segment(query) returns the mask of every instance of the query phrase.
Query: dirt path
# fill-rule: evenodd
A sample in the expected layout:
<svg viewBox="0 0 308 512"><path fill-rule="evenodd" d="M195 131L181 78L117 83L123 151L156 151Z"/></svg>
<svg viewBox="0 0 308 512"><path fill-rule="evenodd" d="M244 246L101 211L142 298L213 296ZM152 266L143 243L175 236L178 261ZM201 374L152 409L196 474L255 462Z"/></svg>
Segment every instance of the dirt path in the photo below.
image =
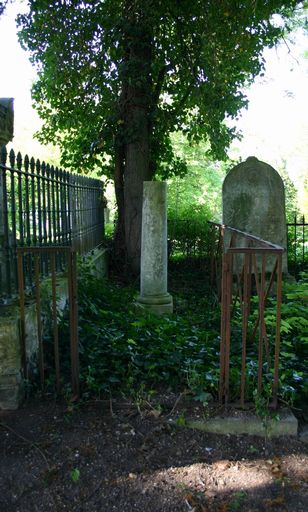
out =
<svg viewBox="0 0 308 512"><path fill-rule="evenodd" d="M141 416L132 404L113 402L113 417L108 402L94 403L71 409L65 405L51 402L29 404L15 412L0 412L0 512L98 512L121 511L182 512L273 511L308 512L308 446L298 439L284 438L266 441L257 437L212 435L170 424L170 408L160 415L150 407L144 409Z"/></svg>

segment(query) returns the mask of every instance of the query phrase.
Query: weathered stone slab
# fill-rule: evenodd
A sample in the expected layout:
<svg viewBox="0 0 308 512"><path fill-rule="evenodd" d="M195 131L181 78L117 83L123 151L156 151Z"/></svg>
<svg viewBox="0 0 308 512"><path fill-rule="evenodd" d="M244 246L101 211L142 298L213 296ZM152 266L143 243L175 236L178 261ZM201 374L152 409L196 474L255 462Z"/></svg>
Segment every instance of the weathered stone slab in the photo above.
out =
<svg viewBox="0 0 308 512"><path fill-rule="evenodd" d="M279 419L269 419L266 423L256 416L252 414L233 416L224 416L211 418L207 420L191 419L186 420L186 424L188 427L198 429L209 433L239 435L243 434L261 436L277 437L278 436L297 436L298 428L298 421L289 409L284 409L278 412Z"/></svg>
<svg viewBox="0 0 308 512"><path fill-rule="evenodd" d="M11 315L5 317L1 317L0 320L1 329L0 330L0 375L6 373L16 372L16 368L20 369L20 360L21 354L20 349L20 345L15 343L14 340L19 340L19 324L17 314L17 310L14 308Z"/></svg>
<svg viewBox="0 0 308 512"><path fill-rule="evenodd" d="M21 374L21 350L19 338L20 334L19 329L19 322L16 308L12 308L11 314L0 318L0 403L0 409L17 409L23 397L23 384Z"/></svg>
<svg viewBox="0 0 308 512"><path fill-rule="evenodd" d="M283 181L277 171L269 165L260 161L255 157L249 157L246 161L236 166L229 172L224 181L223 186L223 224L241 230L278 245L286 249L287 247L287 235L285 211L285 197ZM283 272L287 273L287 255L285 251L283 257ZM272 268L272 263L266 267L269 272ZM239 246L241 242L239 238Z"/></svg>

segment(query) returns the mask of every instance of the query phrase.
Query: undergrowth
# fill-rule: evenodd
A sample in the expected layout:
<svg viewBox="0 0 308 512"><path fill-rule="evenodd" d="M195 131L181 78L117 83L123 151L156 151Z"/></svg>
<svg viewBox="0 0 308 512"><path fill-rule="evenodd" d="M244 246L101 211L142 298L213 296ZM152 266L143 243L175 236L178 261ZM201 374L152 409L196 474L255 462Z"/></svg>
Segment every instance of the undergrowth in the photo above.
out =
<svg viewBox="0 0 308 512"><path fill-rule="evenodd" d="M97 397L122 393L133 397L142 390L156 389L160 386L189 390L194 399L202 401L217 400L219 379L220 309L214 294L207 289L202 271L187 269L184 276L175 272L171 277L175 303L175 313L168 317L157 317L149 314L139 315L134 306L134 297L137 291L134 287L124 287L114 281L98 280L92 276L89 268L83 266L79 273L78 296L80 370L82 389L85 394ZM282 310L280 372L279 396L290 404L308 398L307 370L308 350L307 285L307 276L303 275L300 283L284 285L284 299ZM241 316L238 309L233 316L232 330L230 380L231 398L238 397L241 368ZM257 384L257 338L248 344L246 381L247 385L247 399L253 401ZM65 314L61 321L61 356L62 364L69 373L69 327ZM269 343L272 347L275 334L275 300L269 297L266 312ZM267 390L272 377L271 369L264 363L263 373ZM256 309L250 321L252 327Z"/></svg>

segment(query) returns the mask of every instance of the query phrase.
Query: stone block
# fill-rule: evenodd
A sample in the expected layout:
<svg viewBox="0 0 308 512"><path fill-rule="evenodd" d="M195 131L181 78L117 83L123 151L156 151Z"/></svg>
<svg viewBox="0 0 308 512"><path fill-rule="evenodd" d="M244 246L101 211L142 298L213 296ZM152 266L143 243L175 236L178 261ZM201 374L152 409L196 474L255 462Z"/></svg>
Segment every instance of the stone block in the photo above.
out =
<svg viewBox="0 0 308 512"><path fill-rule="evenodd" d="M0 374L0 409L5 410L14 410L18 408L22 401L24 397L24 385L22 377L20 372L9 374Z"/></svg>
<svg viewBox="0 0 308 512"><path fill-rule="evenodd" d="M266 424L259 418L252 414L242 414L237 417L235 416L228 416L214 417L207 420L201 420L189 419L185 422L188 427L198 429L209 433L238 435L245 434L249 435L274 437L283 436L297 436L298 428L298 421L289 409L284 409L278 412L279 419L269 419Z"/></svg>

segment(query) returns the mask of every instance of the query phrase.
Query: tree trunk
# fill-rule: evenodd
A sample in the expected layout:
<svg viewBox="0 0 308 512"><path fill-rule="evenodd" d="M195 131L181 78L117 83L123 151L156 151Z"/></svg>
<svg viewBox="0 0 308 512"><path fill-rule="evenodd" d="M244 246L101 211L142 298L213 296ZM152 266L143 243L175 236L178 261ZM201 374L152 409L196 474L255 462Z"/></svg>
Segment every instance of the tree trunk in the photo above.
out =
<svg viewBox="0 0 308 512"><path fill-rule="evenodd" d="M148 28L142 31L138 26L138 36L129 46L129 59L137 74L131 79L127 89L126 117L125 121L128 138L125 145L124 195L125 241L129 266L135 275L139 274L140 268L141 232L142 210L143 182L153 178L150 168L150 125L149 118L151 103L151 82L150 78L151 56L151 41Z"/></svg>
<svg viewBox="0 0 308 512"><path fill-rule="evenodd" d="M121 264L125 263L127 259L126 255L125 240L125 228L124 205L124 147L116 141L115 148L115 161L114 182L117 207L118 214L115 233L114 240L115 256L117 261Z"/></svg>

